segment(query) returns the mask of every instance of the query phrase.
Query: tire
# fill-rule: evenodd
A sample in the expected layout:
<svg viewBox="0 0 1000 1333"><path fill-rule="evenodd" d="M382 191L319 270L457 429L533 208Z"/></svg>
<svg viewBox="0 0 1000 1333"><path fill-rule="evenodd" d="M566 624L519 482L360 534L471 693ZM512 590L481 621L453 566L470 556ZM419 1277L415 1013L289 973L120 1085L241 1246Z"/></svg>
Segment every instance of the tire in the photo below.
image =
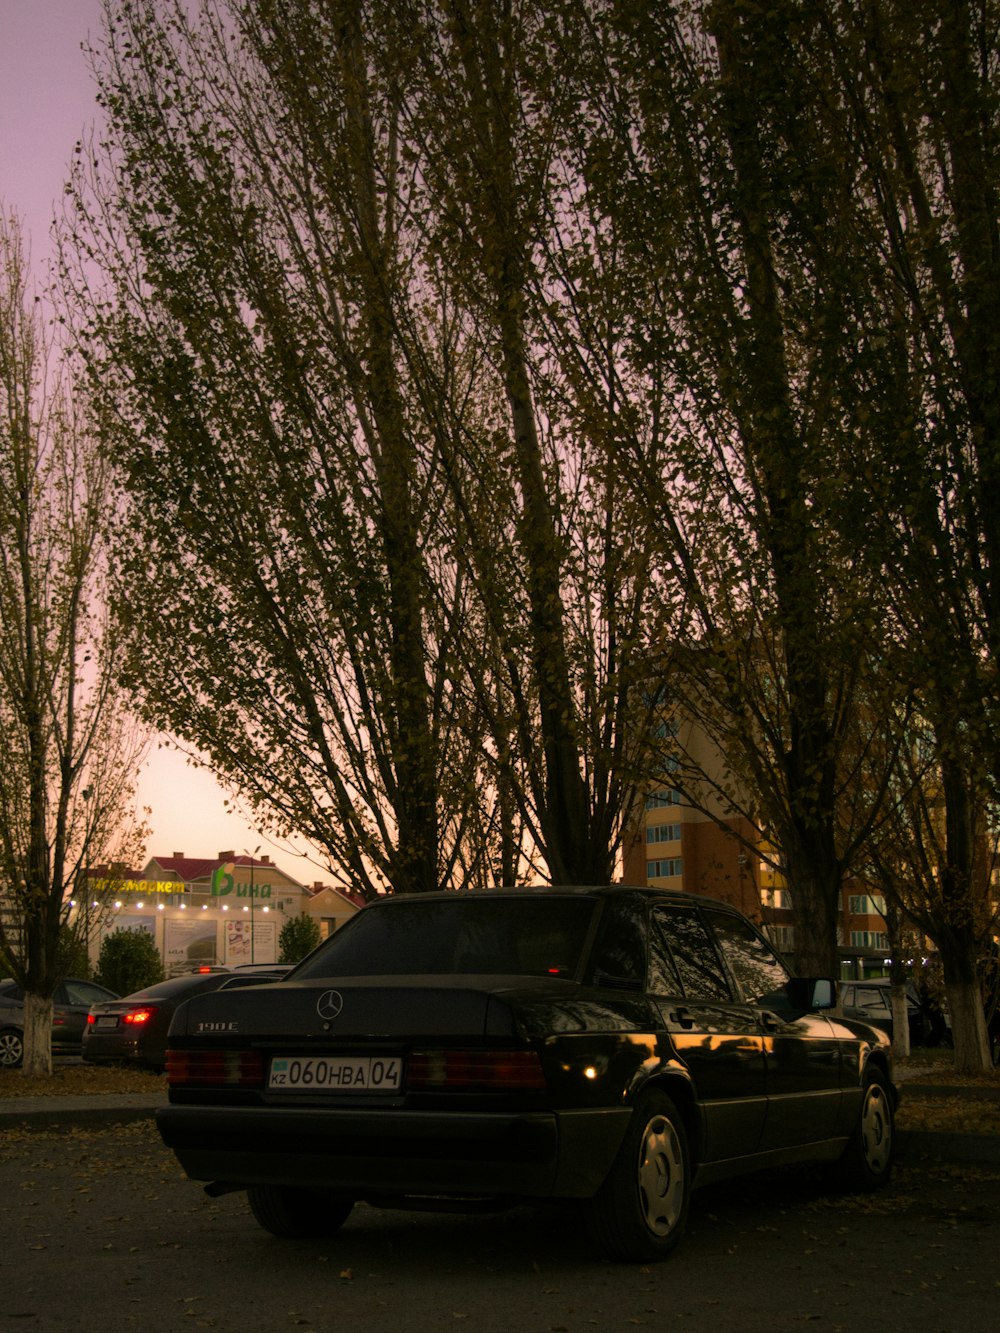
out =
<svg viewBox="0 0 1000 1333"><path fill-rule="evenodd" d="M0 1030L0 1067L7 1068L19 1067L23 1059L23 1035L19 1030L12 1028Z"/></svg>
<svg viewBox="0 0 1000 1333"><path fill-rule="evenodd" d="M280 1185L256 1185L248 1188L248 1201L255 1219L262 1228L281 1238L317 1238L331 1235L338 1231L347 1219L354 1206L353 1201L339 1198L325 1192Z"/></svg>
<svg viewBox="0 0 1000 1333"><path fill-rule="evenodd" d="M887 1183L891 1175L895 1144L893 1095L885 1078L878 1070L872 1070L866 1076L860 1109L855 1127L839 1164L839 1180L844 1187L855 1192L866 1192L882 1187Z"/></svg>
<svg viewBox="0 0 1000 1333"><path fill-rule="evenodd" d="M587 1206L589 1227L600 1248L611 1257L628 1262L652 1262L666 1257L675 1247L686 1228L691 1188L690 1156L684 1123L673 1101L664 1093L654 1090L643 1095L637 1102L621 1148L602 1187Z"/></svg>

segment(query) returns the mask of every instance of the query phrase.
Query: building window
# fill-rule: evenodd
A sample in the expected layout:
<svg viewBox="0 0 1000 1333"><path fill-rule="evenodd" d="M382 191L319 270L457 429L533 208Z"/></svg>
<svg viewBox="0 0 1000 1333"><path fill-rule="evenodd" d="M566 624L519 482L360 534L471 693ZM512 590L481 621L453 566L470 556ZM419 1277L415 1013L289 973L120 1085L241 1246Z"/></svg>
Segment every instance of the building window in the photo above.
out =
<svg viewBox="0 0 1000 1333"><path fill-rule="evenodd" d="M791 891L785 888L762 890L762 902L764 906L776 909L792 910L792 896Z"/></svg>
<svg viewBox="0 0 1000 1333"><path fill-rule="evenodd" d="M681 800L680 792L674 788L650 793L645 800L645 810L652 810L680 804Z"/></svg>
<svg viewBox="0 0 1000 1333"><path fill-rule="evenodd" d="M888 950L888 936L886 932L866 931L850 931L850 944L852 948L869 948L884 952Z"/></svg>
<svg viewBox="0 0 1000 1333"><path fill-rule="evenodd" d="M674 877L681 876L682 872L682 857L647 861L647 879Z"/></svg>
<svg viewBox="0 0 1000 1333"><path fill-rule="evenodd" d="M681 826L677 824L649 825L646 830L646 843L655 843L679 841L681 837Z"/></svg>
<svg viewBox="0 0 1000 1333"><path fill-rule="evenodd" d="M885 900L882 896L859 895L849 895L849 911L851 915L876 915L883 916L885 912Z"/></svg>
<svg viewBox="0 0 1000 1333"><path fill-rule="evenodd" d="M764 925L764 933L774 947L782 951L792 951L794 947L794 926Z"/></svg>

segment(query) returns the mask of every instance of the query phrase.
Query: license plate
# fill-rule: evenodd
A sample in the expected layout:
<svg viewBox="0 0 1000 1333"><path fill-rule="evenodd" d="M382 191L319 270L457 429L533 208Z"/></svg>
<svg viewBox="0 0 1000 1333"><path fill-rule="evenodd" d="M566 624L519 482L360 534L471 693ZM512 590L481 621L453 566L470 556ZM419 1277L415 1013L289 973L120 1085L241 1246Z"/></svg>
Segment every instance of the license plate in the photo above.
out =
<svg viewBox="0 0 1000 1333"><path fill-rule="evenodd" d="M114 1015L107 1015L103 1016L97 1016L95 1023L95 1027L99 1029L108 1029L117 1027L118 1023L118 1018Z"/></svg>
<svg viewBox="0 0 1000 1333"><path fill-rule="evenodd" d="M401 1085L402 1061L397 1057L380 1056L362 1057L298 1057L273 1057L270 1068L268 1088L284 1090L355 1091L398 1091Z"/></svg>

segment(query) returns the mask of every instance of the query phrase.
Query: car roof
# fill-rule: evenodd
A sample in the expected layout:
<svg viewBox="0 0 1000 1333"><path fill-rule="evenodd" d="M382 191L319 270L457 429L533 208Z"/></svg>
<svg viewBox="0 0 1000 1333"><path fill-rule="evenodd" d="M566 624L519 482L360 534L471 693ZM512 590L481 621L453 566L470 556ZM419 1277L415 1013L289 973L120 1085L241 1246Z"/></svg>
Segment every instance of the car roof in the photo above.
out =
<svg viewBox="0 0 1000 1333"><path fill-rule="evenodd" d="M547 885L478 887L412 894L385 894L367 903L364 910L375 906L430 901L453 901L461 899L486 897L520 899L533 896L542 897L592 897L596 899L631 896L689 904L693 903L723 909L739 915L738 909L720 900L683 891L637 885L615 883L600 885Z"/></svg>

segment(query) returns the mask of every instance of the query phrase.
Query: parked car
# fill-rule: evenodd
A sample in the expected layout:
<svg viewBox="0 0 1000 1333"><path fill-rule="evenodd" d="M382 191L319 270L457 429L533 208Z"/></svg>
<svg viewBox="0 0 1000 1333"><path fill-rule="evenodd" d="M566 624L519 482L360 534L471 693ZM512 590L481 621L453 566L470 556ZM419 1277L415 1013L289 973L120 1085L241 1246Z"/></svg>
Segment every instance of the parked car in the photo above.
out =
<svg viewBox="0 0 1000 1333"><path fill-rule="evenodd" d="M387 1206L474 1208L534 1199L576 1200L607 1254L644 1262L666 1255L684 1230L691 1187L765 1166L824 1160L853 1188L884 1184L891 1170L895 1095L889 1039L876 1028L832 1015L837 985L828 978L795 978L749 921L727 905L686 894L616 886L581 889L505 890L387 897L368 905L280 982L194 997L174 1015L167 1054L169 1105L156 1112L159 1131L186 1171L213 1195L246 1189L256 1221L278 1236L316 1236L336 1231L359 1199Z"/></svg>
<svg viewBox="0 0 1000 1333"><path fill-rule="evenodd" d="M57 1054L78 1054L89 1008L93 1003L117 998L114 992L91 981L66 977L55 989L53 1001L52 1051ZM24 1008L24 992L13 979L5 979L0 982L0 1067L16 1067L21 1065L23 1057Z"/></svg>
<svg viewBox="0 0 1000 1333"><path fill-rule="evenodd" d="M161 1073L165 1067L167 1035L171 1020L178 1006L193 996L228 986L254 985L273 980L289 971L287 966L271 965L266 972L255 969L245 974L230 968L210 967L177 976L152 985L126 997L94 1005L89 1013L82 1044L82 1056L85 1062L100 1064L130 1064Z"/></svg>
<svg viewBox="0 0 1000 1333"><path fill-rule="evenodd" d="M841 996L844 1015L859 1018L885 1031L891 1040L894 1031L891 1004L891 981L887 978L869 978L862 980L841 983ZM909 984L906 988L909 1031L911 1046L927 1045L931 1030L930 1018L921 1005L915 988Z"/></svg>

